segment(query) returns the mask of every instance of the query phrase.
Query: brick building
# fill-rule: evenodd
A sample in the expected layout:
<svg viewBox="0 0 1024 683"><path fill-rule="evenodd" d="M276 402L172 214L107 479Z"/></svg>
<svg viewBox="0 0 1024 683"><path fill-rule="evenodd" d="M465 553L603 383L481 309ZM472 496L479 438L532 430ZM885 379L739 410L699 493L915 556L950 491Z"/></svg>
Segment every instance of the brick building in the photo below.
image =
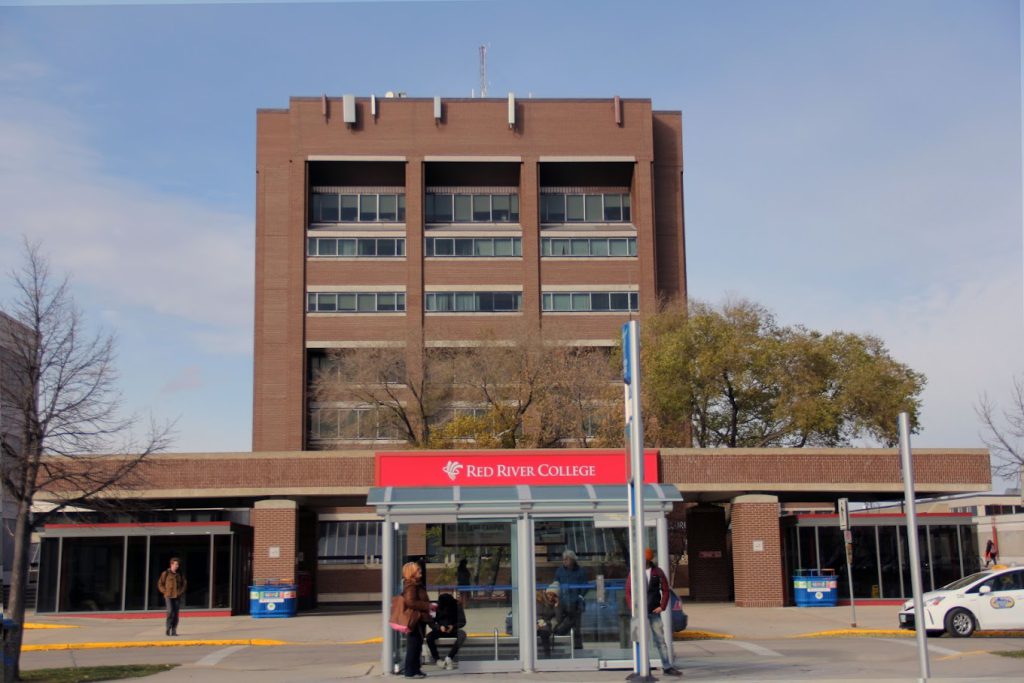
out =
<svg viewBox="0 0 1024 683"><path fill-rule="evenodd" d="M655 310L660 299L686 299L683 217L681 113L654 111L649 99L506 100L386 98L292 98L288 109L259 110L257 122L256 298L253 443L254 451L339 447L339 425L357 425L346 441L388 441L389 434L358 404L314 406L307 399L309 378L329 349L404 348L405 370L411 378L423 373L424 351L442 353L476 341L485 331L499 341L526 334L578 347L613 347L623 321Z"/></svg>
<svg viewBox="0 0 1024 683"><path fill-rule="evenodd" d="M345 98L292 98L287 109L260 110L257 117L256 276L253 453L160 454L142 468L146 485L133 493L151 509L169 511L159 524L200 524L190 547L209 590L193 603L196 609L245 611L236 591L247 580L311 581L313 597L325 602L388 600L402 560L422 560L431 590L460 592L474 627L495 634L478 660L481 671L534 666L532 591L556 578L564 550L574 550L587 578L581 623L589 654L577 660L562 642L555 660L615 661L628 651L621 613L626 563L625 498L621 484L586 479L589 463L622 457L617 453L552 449L544 451L401 452L402 444L357 402L326 404L311 397L310 378L337 351L356 357L367 349L397 349L408 378L424 372L424 358L478 343L485 329L498 341L524 334L566 347L614 347L623 321L653 312L662 299L686 300L680 112L655 112L649 100L485 100ZM661 563L685 557L672 573L694 600L735 600L739 606L781 606L789 602L792 570L830 566L833 524L818 514L801 521L782 514L785 503L828 508L842 495L855 501L892 500L903 490L896 449L680 449L651 451L651 539ZM991 484L986 450L936 449L914 451L917 492L947 494L986 491ZM905 568L900 529L857 531L871 557L853 572L856 591L879 598L904 596L903 579L882 573L883 560ZM125 538L112 552L158 568L188 531L149 523L144 541ZM936 574L970 571L971 557L948 554L950 539L967 548L972 538L947 518L936 522L935 558L949 565ZM154 603L140 584L134 594L103 593L110 610L146 609ZM42 554L73 552L82 530L53 529ZM49 611L67 611L71 593L51 571ZM521 481L490 479L490 464L532 474ZM388 457L406 472L397 486L381 468ZM385 664L398 654L383 623ZM544 481L552 471L577 473ZM469 482L470 467L486 475Z"/></svg>

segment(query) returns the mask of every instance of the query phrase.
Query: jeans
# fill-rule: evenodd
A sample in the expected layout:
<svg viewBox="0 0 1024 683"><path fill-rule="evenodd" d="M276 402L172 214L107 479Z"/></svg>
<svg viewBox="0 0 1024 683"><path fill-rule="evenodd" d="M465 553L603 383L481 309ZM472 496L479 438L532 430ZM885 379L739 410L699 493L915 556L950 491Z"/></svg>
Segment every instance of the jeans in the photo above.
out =
<svg viewBox="0 0 1024 683"><path fill-rule="evenodd" d="M175 632L179 621L179 614L180 598L165 597L166 605L166 631Z"/></svg>
<svg viewBox="0 0 1024 683"><path fill-rule="evenodd" d="M648 619L650 627L651 638L660 655L663 671L673 667L673 653L670 645L666 642L661 615L652 613L648 615Z"/></svg>
<svg viewBox="0 0 1024 683"><path fill-rule="evenodd" d="M422 648L424 640L424 626L418 623L407 635L406 652L404 670L404 676L410 677L421 672L421 664Z"/></svg>
<svg viewBox="0 0 1024 683"><path fill-rule="evenodd" d="M435 628L426 637L426 642L432 657L435 661L440 659L437 643L438 638L455 638L455 642L447 655L453 660L457 659L457 654L460 648L468 637L463 629L458 629L456 634L448 633L442 634L439 629Z"/></svg>

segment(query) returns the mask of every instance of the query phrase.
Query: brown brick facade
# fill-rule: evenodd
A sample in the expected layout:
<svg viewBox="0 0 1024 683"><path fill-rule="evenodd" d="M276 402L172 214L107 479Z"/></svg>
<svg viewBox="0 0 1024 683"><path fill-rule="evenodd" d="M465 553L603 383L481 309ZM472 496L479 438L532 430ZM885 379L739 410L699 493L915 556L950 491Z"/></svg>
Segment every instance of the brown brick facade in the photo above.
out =
<svg viewBox="0 0 1024 683"><path fill-rule="evenodd" d="M296 580L296 564L298 511L295 501L279 500L257 502L250 517L254 531L253 570L253 580L255 584L273 581L292 583Z"/></svg>
<svg viewBox="0 0 1024 683"><path fill-rule="evenodd" d="M732 507L732 544L735 602L738 607L782 607L785 602L785 591L782 573L782 561L779 522L779 504L776 496L750 495L734 499Z"/></svg>
<svg viewBox="0 0 1024 683"><path fill-rule="evenodd" d="M377 116L371 116L368 98L357 98L357 124L342 121L342 101L330 98L325 118L320 98L292 98L286 110L259 110L257 117L257 175L253 450L301 451L305 446L305 348L355 342L400 342L410 347L406 366L414 377L419 370L421 344L477 339L486 331L502 337L518 337L524 329L558 340L611 342L630 315L550 315L541 313L544 285L578 285L640 292L641 313L653 313L660 298L686 297L682 199L682 125L680 112L654 112L648 99L623 99L621 119L617 122L613 100L520 100L516 106L516 126L508 127L506 100L444 99L444 118L434 121L432 99L379 99ZM517 179L522 257L506 259L423 259L425 189L431 165L455 157L497 160L468 162L512 165ZM312 164L360 163L372 158L394 165L390 184L405 190L406 222L386 227L405 232L406 258L338 261L305 258ZM636 231L636 258L541 259L540 197L542 169L571 160L600 167L607 162L628 166L631 219L621 229ZM405 314L305 314L306 287L395 285L406 292ZM515 285L522 290L522 311L511 315L426 315L423 293L433 287ZM595 167L580 186L601 186L608 173Z"/></svg>
<svg viewBox="0 0 1024 683"><path fill-rule="evenodd" d="M857 493L902 492L898 450L892 449L666 449L660 451L660 481L675 484L684 495L720 491L736 493L790 491L843 492L856 501ZM374 481L373 451L313 451L309 452L173 454L158 454L144 463L130 489L118 492L121 496L146 498L177 497L302 495L306 494L363 496ZM990 490L989 452L982 449L914 449L915 484L919 493L937 493ZM102 467L102 459L89 459L88 467Z"/></svg>

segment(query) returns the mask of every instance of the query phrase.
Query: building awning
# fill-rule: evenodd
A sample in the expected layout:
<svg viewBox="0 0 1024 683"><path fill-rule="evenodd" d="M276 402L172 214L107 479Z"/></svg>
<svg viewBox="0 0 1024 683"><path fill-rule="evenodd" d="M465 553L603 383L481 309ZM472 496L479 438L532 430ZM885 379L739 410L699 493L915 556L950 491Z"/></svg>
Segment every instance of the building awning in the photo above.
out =
<svg viewBox="0 0 1024 683"><path fill-rule="evenodd" d="M136 536L175 536L221 535L235 533L241 526L228 521L207 521L205 522L161 522L139 523L76 523L46 524L41 535L48 538L66 537L113 537Z"/></svg>
<svg viewBox="0 0 1024 683"><path fill-rule="evenodd" d="M584 485L550 486L519 485L487 487L376 487L369 490L366 504L376 507L378 515L396 517L416 517L423 521L444 521L461 517L484 515L515 515L525 512L535 515L592 515L598 513L610 515L624 515L627 511L627 485ZM663 514L671 510L674 503L683 501L677 487L666 484L646 484L644 488L644 512Z"/></svg>

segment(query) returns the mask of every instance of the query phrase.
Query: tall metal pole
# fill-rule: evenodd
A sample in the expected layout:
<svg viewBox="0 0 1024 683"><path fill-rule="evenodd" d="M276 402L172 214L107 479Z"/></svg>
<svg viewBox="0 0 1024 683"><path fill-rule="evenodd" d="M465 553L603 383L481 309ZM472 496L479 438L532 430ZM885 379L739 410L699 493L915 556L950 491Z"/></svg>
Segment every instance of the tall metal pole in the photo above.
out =
<svg viewBox="0 0 1024 683"><path fill-rule="evenodd" d="M920 668L920 677L927 680L930 676L930 669L926 637L926 620L923 599L920 557L917 530L913 465L910 444L909 414L902 411L898 417L898 424L900 451L904 484L906 524L907 528L915 619L915 629Z"/></svg>
<svg viewBox="0 0 1024 683"><path fill-rule="evenodd" d="M626 397L626 439L630 462L628 505L631 529L630 567L633 625L636 639L633 644L634 672L626 680L644 682L653 681L650 671L649 640L650 634L646 588L644 502L644 439L641 409L641 393L639 351L639 327L637 321L630 321L623 326L624 381Z"/></svg>
<svg viewBox="0 0 1024 683"><path fill-rule="evenodd" d="M395 530L390 515L385 515L381 530L382 534L382 558L381 575L382 597L382 640L381 661L382 671L386 674L392 673L394 660L394 633L390 627L391 600L396 576L396 565L394 536Z"/></svg>

